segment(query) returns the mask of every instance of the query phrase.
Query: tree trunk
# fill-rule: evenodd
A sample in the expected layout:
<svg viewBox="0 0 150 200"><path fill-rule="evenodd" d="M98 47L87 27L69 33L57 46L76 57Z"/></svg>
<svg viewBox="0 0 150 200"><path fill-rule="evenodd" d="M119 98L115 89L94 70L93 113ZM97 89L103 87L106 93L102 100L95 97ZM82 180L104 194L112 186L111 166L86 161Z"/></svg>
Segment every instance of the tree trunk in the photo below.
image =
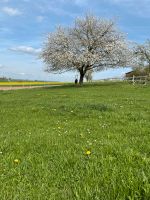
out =
<svg viewBox="0 0 150 200"><path fill-rule="evenodd" d="M84 73L80 73L80 77L79 84L82 85L83 85Z"/></svg>

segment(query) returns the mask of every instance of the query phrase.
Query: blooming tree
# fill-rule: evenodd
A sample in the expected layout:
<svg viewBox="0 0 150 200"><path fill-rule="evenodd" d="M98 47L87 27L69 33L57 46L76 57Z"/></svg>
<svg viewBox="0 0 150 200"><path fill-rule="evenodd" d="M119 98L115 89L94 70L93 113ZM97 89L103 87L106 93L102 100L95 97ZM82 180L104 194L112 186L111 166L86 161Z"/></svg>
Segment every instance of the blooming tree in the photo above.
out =
<svg viewBox="0 0 150 200"><path fill-rule="evenodd" d="M144 66L148 67L149 74L150 76L150 40L147 40L143 45L139 45L137 44L134 49L134 53L136 62L135 61L136 65L144 67L146 67Z"/></svg>
<svg viewBox="0 0 150 200"><path fill-rule="evenodd" d="M76 71L77 70L80 74L80 79L79 81L82 85L85 74L90 70L95 71L100 71L105 69L126 66L128 63L130 53L128 47L124 34L117 29L114 21L95 17L96 16L91 15L87 15L83 18L77 18L75 21L73 26L68 28L58 27L55 33L49 33L43 46L41 57L46 65L46 72L55 72L60 73L72 70Z"/></svg>

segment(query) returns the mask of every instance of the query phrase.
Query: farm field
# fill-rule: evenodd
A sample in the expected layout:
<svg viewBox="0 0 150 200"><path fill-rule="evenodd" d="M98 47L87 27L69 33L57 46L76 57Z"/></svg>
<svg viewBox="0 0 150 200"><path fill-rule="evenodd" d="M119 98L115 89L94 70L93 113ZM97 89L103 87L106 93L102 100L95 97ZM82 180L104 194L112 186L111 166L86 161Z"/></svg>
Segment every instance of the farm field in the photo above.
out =
<svg viewBox="0 0 150 200"><path fill-rule="evenodd" d="M11 82L7 81L1 81L0 83L0 87L5 86L35 86L50 85L61 85L64 83L60 82L50 82L36 81L9 81Z"/></svg>
<svg viewBox="0 0 150 200"><path fill-rule="evenodd" d="M108 83L110 82L91 85L86 85L82 87L67 86L48 88L40 88L28 90L8 91L0 91L0 153L1 163L0 172L1 176L0 187L0 200L102 200L150 200L150 87L141 85L131 85L127 83Z"/></svg>

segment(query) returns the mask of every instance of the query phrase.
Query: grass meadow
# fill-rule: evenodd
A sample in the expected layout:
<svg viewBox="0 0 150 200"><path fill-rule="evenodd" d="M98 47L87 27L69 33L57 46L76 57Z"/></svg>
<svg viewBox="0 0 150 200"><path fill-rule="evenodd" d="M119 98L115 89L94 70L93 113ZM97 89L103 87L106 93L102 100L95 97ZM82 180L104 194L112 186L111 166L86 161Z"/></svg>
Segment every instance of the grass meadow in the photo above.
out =
<svg viewBox="0 0 150 200"><path fill-rule="evenodd" d="M1 200L150 200L150 87L141 85L132 85L124 83L102 83L95 85L86 85L82 87L69 86L13 91L0 91L0 156L1 162L0 171L1 175L0 196Z"/></svg>

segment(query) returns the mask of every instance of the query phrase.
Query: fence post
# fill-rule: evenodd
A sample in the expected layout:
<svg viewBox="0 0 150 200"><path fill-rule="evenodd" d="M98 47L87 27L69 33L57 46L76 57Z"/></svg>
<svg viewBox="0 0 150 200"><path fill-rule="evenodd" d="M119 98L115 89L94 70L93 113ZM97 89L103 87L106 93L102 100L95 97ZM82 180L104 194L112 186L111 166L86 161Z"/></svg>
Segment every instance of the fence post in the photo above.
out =
<svg viewBox="0 0 150 200"><path fill-rule="evenodd" d="M133 74L132 82L134 86L135 83L135 76Z"/></svg>
<svg viewBox="0 0 150 200"><path fill-rule="evenodd" d="M147 76L145 76L145 84L143 85L147 85Z"/></svg>

